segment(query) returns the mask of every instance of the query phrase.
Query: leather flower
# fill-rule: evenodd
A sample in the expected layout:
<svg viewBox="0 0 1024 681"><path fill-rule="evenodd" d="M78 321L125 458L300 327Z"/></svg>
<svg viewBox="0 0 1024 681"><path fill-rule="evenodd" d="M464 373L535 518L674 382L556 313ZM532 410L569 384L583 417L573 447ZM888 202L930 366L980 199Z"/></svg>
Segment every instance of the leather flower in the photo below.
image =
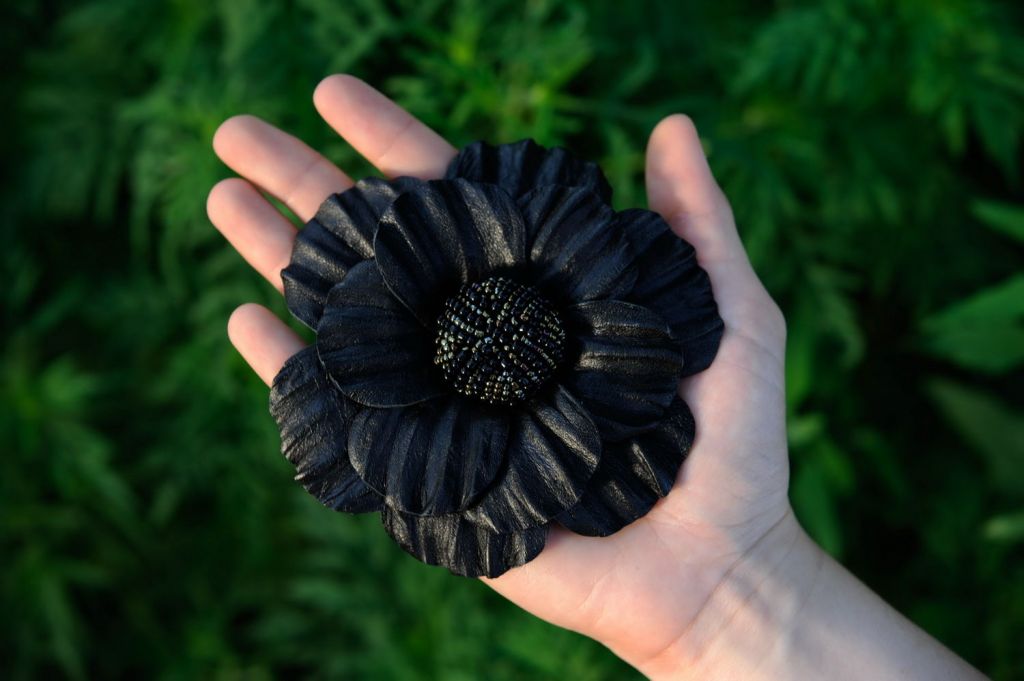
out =
<svg viewBox="0 0 1024 681"><path fill-rule="evenodd" d="M636 208L616 213L610 206L611 190L600 169L560 148L548 149L526 140L508 145L471 144L458 152L442 181L364 179L345 192L329 197L298 236L289 266L282 273L290 312L317 332L315 343L291 358L274 381L269 407L281 430L283 454L297 467L297 480L322 503L341 512L380 512L386 530L401 547L422 561L468 576L496 576L537 556L553 521L581 535L608 536L642 516L671 489L694 436L694 419L677 393L679 379L708 367L724 332L707 275L698 265L692 246L675 236L657 213Z"/></svg>

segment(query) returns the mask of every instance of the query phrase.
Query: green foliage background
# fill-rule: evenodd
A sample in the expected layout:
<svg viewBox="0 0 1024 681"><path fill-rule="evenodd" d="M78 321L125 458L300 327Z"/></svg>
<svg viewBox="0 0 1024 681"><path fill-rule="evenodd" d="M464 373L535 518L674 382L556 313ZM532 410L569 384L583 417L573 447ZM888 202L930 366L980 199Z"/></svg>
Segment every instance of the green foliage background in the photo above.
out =
<svg viewBox="0 0 1024 681"><path fill-rule="evenodd" d="M1020 4L958 0L881 0L658 2L367 0L12 1L4 3L0 50L3 59L2 352L0 363L0 674L4 677L258 678L284 676L391 679L619 679L633 673L599 645L533 620L476 583L422 567L396 549L372 519L329 515L290 481L266 407L266 391L229 346L223 324L235 304L253 300L284 308L210 226L204 212L205 193L226 171L211 153L211 133L231 113L253 112L301 136L357 176L369 171L315 115L309 95L321 76L343 70L368 78L459 145L477 138L564 143L605 164L620 207L641 204L645 136L661 115L684 110L696 119L758 271L789 317L788 375L794 506L811 533L873 588L959 653L999 679L1024 678L1024 221L1021 140L1024 123L1024 19Z"/></svg>

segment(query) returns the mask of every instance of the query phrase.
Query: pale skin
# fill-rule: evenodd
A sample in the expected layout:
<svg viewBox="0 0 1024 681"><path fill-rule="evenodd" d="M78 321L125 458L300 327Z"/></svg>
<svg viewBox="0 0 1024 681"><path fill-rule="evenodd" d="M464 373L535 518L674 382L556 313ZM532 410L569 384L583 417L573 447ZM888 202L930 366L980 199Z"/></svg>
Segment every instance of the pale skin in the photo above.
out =
<svg viewBox="0 0 1024 681"><path fill-rule="evenodd" d="M543 619L598 640L651 679L983 679L977 671L896 612L818 548L797 524L787 497L789 475L784 404L785 319L750 266L727 201L712 176L692 121L679 113L662 120L652 132L647 146L646 179L649 207L665 216L674 231L696 247L701 265L708 271L727 331L711 368L682 382L679 390L695 414L698 438L672 492L641 519L608 538L586 538L554 527L545 549L535 560L486 583L504 596ZM211 189L207 205L210 219L245 259L279 291L297 230L263 195L274 195L303 221L310 219L325 196L352 187L353 179L301 141L252 116L236 116L223 123L212 140L216 154L241 177L224 180ZM367 84L351 76L335 74L318 85L312 100L327 124L386 176L440 177L457 150L444 139ZM287 359L304 346L302 339L266 308L250 303L237 308L227 324L230 340L263 381L269 384Z"/></svg>

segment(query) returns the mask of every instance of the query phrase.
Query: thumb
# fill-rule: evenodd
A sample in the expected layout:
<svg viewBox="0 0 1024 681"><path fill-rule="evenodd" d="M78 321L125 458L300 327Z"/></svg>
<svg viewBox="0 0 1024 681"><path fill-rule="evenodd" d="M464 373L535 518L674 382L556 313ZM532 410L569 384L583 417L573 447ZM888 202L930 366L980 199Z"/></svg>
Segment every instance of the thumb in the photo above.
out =
<svg viewBox="0 0 1024 681"><path fill-rule="evenodd" d="M663 216L676 234L694 245L700 265L708 272L721 314L728 327L760 335L766 332L782 332L782 316L753 271L737 231L731 208L711 172L693 121L682 113L664 118L653 130L647 147L646 182L650 208Z"/></svg>

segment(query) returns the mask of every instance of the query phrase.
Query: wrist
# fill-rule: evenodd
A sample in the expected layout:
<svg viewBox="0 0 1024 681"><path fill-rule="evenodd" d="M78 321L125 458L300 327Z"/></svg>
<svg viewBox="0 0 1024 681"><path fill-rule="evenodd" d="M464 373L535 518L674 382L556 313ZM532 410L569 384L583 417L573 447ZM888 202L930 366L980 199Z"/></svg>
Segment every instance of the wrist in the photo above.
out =
<svg viewBox="0 0 1024 681"><path fill-rule="evenodd" d="M681 679L758 678L757 669L765 669L771 659L786 656L796 637L799 614L818 586L821 571L825 568L826 556L799 525L791 509L787 508L783 517L736 559L712 591L706 602L684 631L663 652L635 666L652 679Z"/></svg>
<svg viewBox="0 0 1024 681"><path fill-rule="evenodd" d="M635 666L652 679L805 679L810 678L900 680L973 680L985 677L894 610L827 555L807 536L789 508L786 515L732 565L687 629L661 654Z"/></svg>

